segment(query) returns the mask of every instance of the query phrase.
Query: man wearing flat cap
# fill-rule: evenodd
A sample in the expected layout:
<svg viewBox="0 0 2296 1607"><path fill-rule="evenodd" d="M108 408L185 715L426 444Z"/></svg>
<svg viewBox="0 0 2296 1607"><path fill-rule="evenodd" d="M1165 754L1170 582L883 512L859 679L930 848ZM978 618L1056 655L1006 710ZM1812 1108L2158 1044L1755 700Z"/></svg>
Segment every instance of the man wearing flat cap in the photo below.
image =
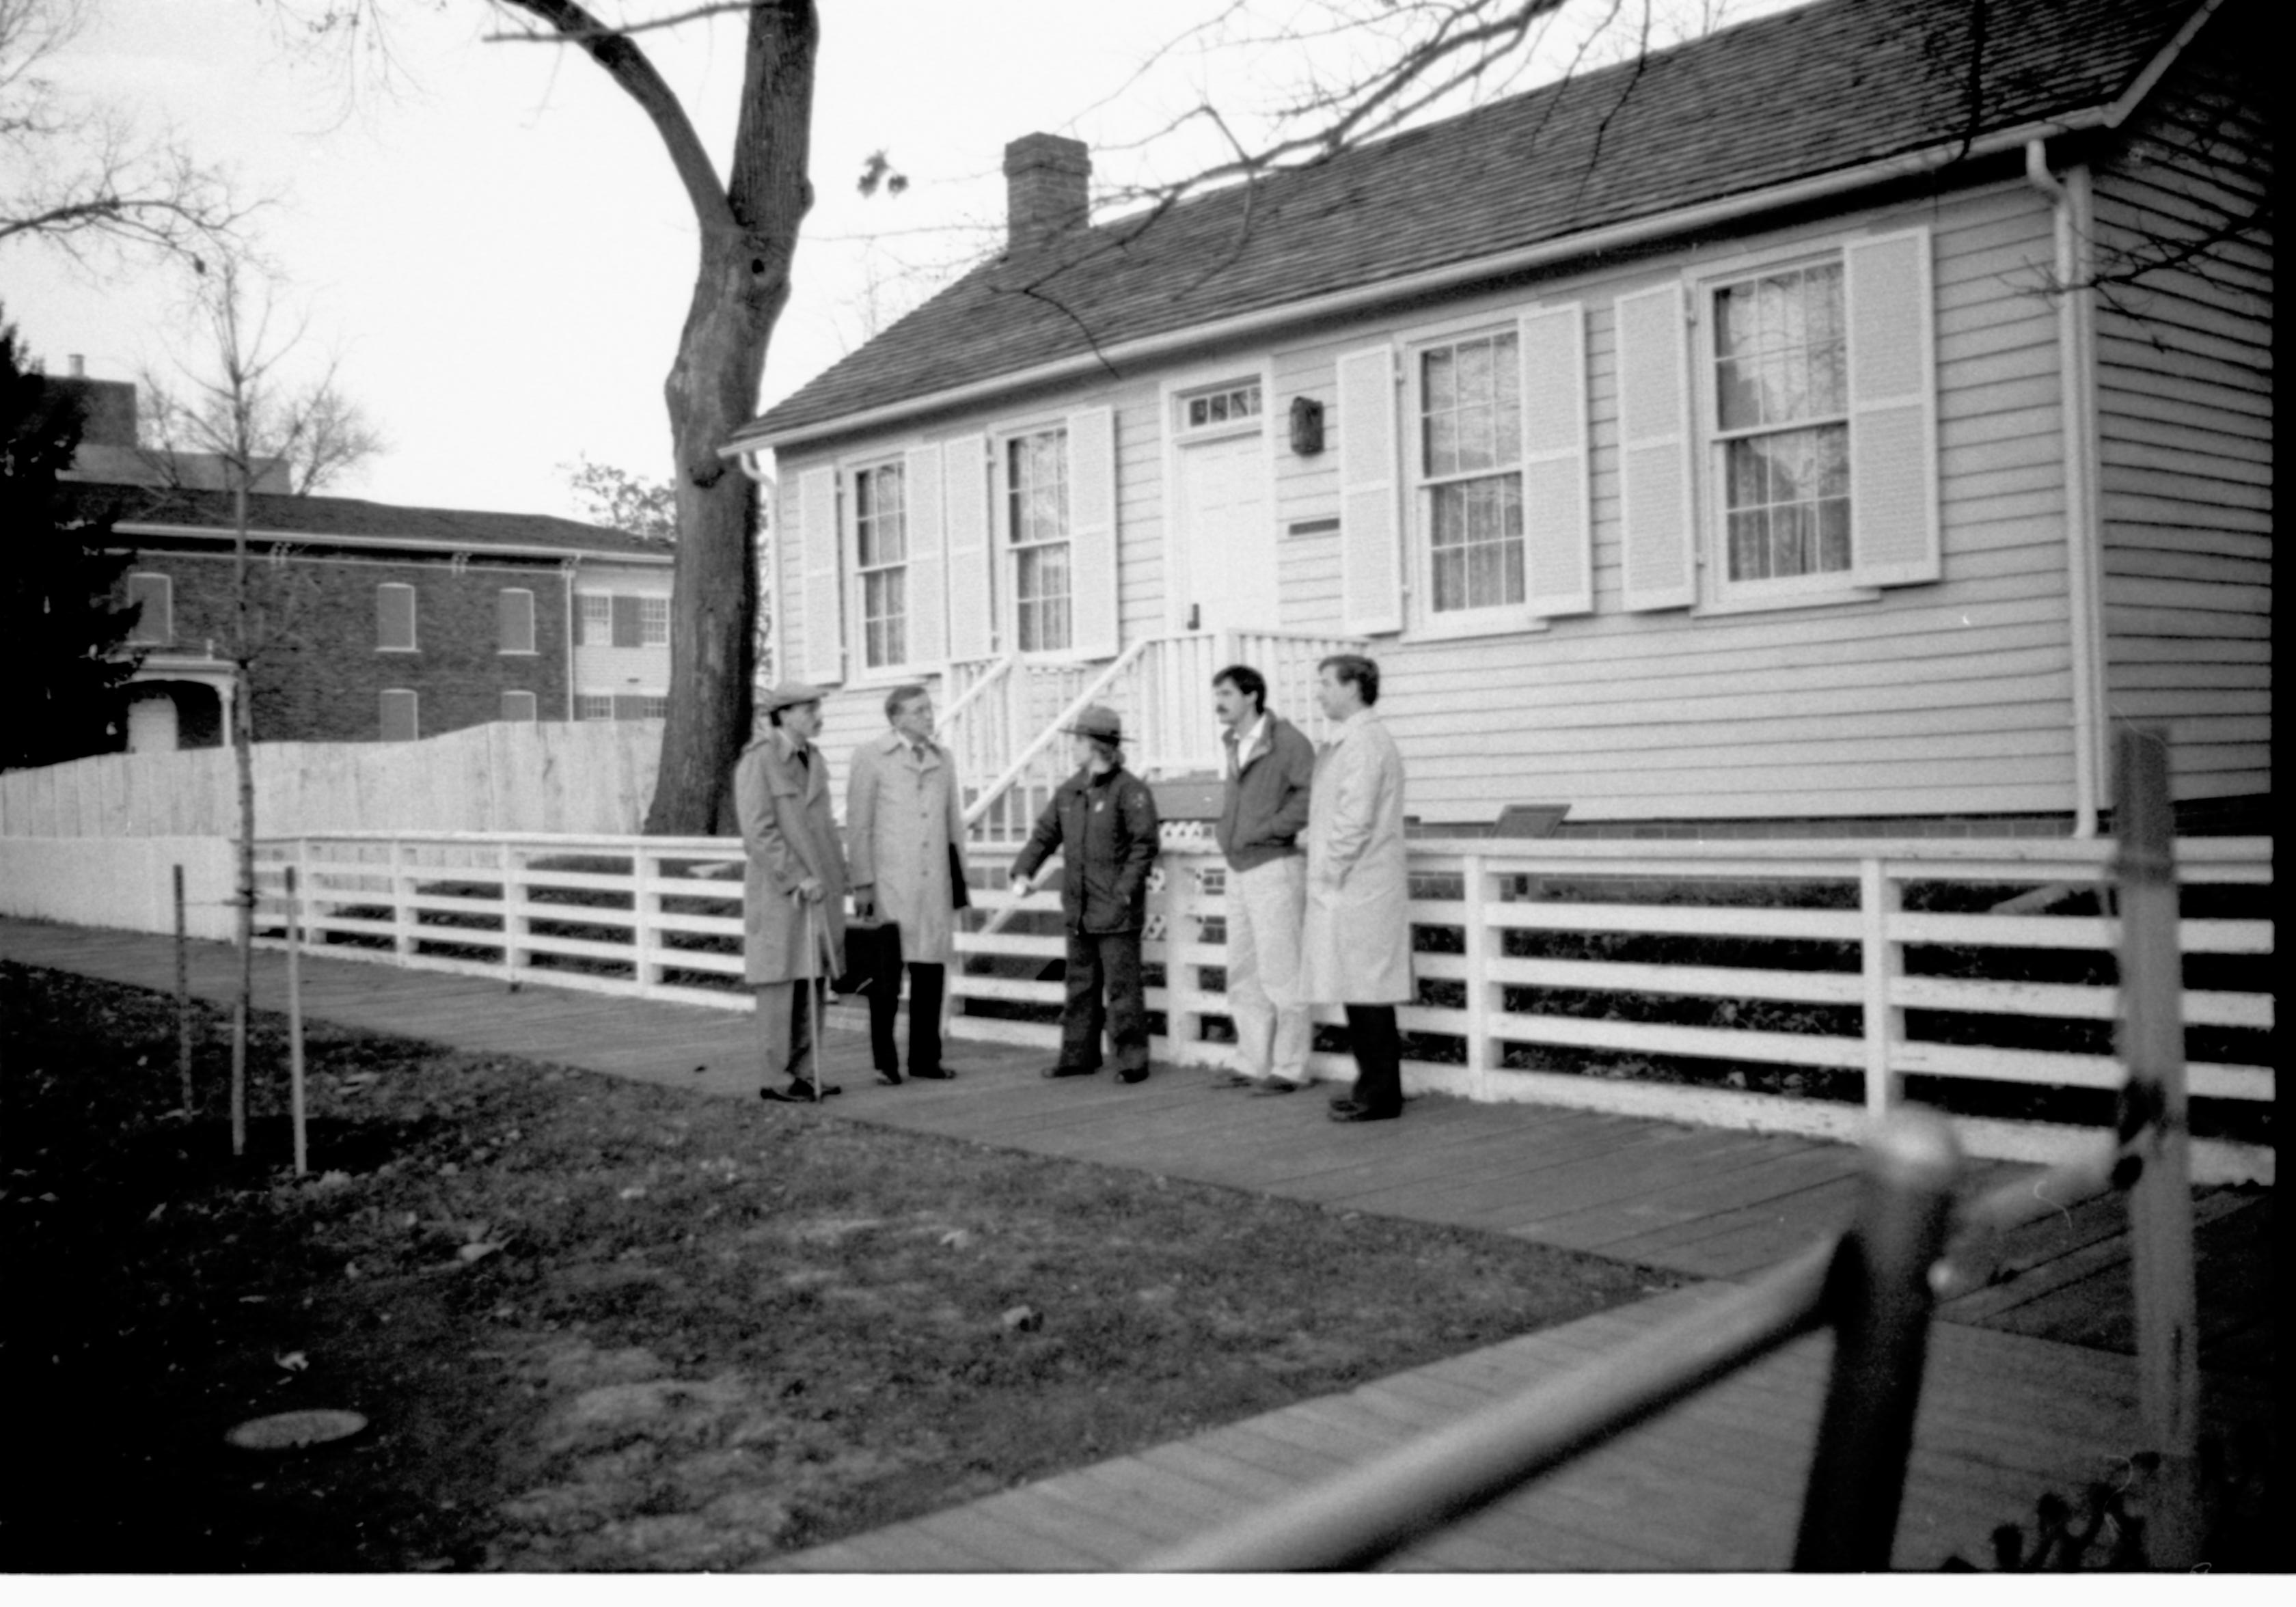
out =
<svg viewBox="0 0 2296 1607"><path fill-rule="evenodd" d="M810 993L831 973L842 949L847 868L832 816L826 760L811 741L820 728L822 691L800 682L775 686L762 703L770 727L743 750L735 767L736 808L746 855L744 918L745 977L757 991L763 1065L760 1097L778 1103L808 1103L841 1091L820 1080Z"/></svg>
<svg viewBox="0 0 2296 1607"><path fill-rule="evenodd" d="M1120 717L1111 709L1092 704L1067 727L1078 770L1054 792L1013 868L1015 893L1026 894L1037 872L1056 850L1063 853L1062 908L1066 932L1066 985L1059 1060L1043 1074L1053 1078L1090 1075L1103 1064L1102 1038L1104 1029L1119 1080L1134 1084L1147 1078L1149 1063L1142 951L1148 878L1157 852L1159 824L1155 802L1147 785L1125 769Z"/></svg>

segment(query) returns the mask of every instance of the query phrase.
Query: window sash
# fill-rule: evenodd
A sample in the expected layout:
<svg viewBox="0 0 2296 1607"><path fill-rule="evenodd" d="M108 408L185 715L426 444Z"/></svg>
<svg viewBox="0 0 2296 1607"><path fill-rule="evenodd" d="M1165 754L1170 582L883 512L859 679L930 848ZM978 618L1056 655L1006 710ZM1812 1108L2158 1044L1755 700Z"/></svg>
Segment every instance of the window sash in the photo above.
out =
<svg viewBox="0 0 2296 1607"><path fill-rule="evenodd" d="M501 695L500 718L504 721L516 723L533 723L538 721L538 697L533 691L504 690Z"/></svg>
<svg viewBox="0 0 2296 1607"><path fill-rule="evenodd" d="M612 615L611 598L608 594L581 593L577 597L580 646L611 645Z"/></svg>
<svg viewBox="0 0 2296 1607"><path fill-rule="evenodd" d="M402 583L381 583L377 589L378 651L412 652L417 649L416 595L414 586Z"/></svg>
<svg viewBox="0 0 2296 1607"><path fill-rule="evenodd" d="M1523 507L1521 359L1518 332L1496 329L1417 348L1414 359L1417 381L1414 461L1427 575L1427 611L1438 617L1526 605L1527 557Z"/></svg>
<svg viewBox="0 0 2296 1607"><path fill-rule="evenodd" d="M127 576L127 600L141 606L138 617L127 639L129 646L171 646L176 639L172 611L172 579L163 573L136 572Z"/></svg>
<svg viewBox="0 0 2296 1607"><path fill-rule="evenodd" d="M890 463L857 470L853 478L855 571L859 586L864 668L874 669L903 665L908 660L906 570L909 553L904 464Z"/></svg>
<svg viewBox="0 0 2296 1607"><path fill-rule="evenodd" d="M1013 554L1015 636L1017 650L1027 652L1067 651L1075 636L1070 541L1070 514L1066 430L1055 429L1014 437L1006 442L1008 543Z"/></svg>
<svg viewBox="0 0 2296 1607"><path fill-rule="evenodd" d="M499 594L498 616L500 636L499 651L504 653L533 653L536 650L536 625L535 595L531 590L521 588L503 588Z"/></svg>
<svg viewBox="0 0 2296 1607"><path fill-rule="evenodd" d="M640 646L660 646L668 644L669 633L669 615L670 599L665 596L642 595L638 600Z"/></svg>
<svg viewBox="0 0 2296 1607"><path fill-rule="evenodd" d="M1764 586L1851 574L1855 559L1849 485L1849 347L1842 262L1835 260L1777 268L1711 287L1710 455L1726 586Z"/></svg>
<svg viewBox="0 0 2296 1607"><path fill-rule="evenodd" d="M590 720L611 719L614 717L614 700L611 694L578 693L575 699L575 717L577 720Z"/></svg>
<svg viewBox="0 0 2296 1607"><path fill-rule="evenodd" d="M406 689L384 689L379 694L379 717L381 741L411 741L419 739L419 697L415 691Z"/></svg>

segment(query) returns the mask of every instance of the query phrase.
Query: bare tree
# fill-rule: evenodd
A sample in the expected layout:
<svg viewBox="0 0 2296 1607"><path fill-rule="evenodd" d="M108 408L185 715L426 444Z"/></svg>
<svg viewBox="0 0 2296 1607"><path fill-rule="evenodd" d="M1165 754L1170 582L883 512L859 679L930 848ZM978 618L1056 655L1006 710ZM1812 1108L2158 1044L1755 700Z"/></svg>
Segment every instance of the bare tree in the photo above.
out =
<svg viewBox="0 0 2296 1607"><path fill-rule="evenodd" d="M247 464L248 488L307 496L331 489L388 447L387 439L342 386L340 358L329 358L317 376L290 385L266 373L246 403L253 410L245 438L263 449L260 459ZM234 399L204 380L184 389L148 369L138 378L145 405L139 420L144 461L162 483L180 487L192 483L188 467L201 455L215 456L222 451L213 443L237 439ZM247 269L239 259L228 259L219 276L244 283ZM283 343L282 355L301 345L301 325L294 337Z"/></svg>
<svg viewBox="0 0 2296 1607"><path fill-rule="evenodd" d="M349 408L333 385L333 370L316 386L286 389L283 368L303 340L307 324L283 314L275 282L259 262L240 251L223 256L194 280L192 310L203 348L197 357L179 359L183 401L169 403L168 421L186 448L209 455L220 466L234 504L234 616L228 651L233 668L233 742L238 783L237 937L241 952L241 986L234 1017L231 1100L234 1152L243 1153L245 1142L247 1027L252 992L252 937L255 907L252 669L258 657L289 627L284 613L264 619L255 595L250 561L249 495L259 474L280 459L300 463L307 481L339 470L350 449L343 441L365 430L363 423L347 430L342 421Z"/></svg>
<svg viewBox="0 0 2296 1607"><path fill-rule="evenodd" d="M252 208L238 200L224 171L199 161L180 140L144 131L131 114L116 105L67 94L47 71L86 25L88 0L0 0L0 152L8 157L0 185L0 245L20 239L44 242L85 265L98 266L117 252L156 251L202 266L240 242Z"/></svg>

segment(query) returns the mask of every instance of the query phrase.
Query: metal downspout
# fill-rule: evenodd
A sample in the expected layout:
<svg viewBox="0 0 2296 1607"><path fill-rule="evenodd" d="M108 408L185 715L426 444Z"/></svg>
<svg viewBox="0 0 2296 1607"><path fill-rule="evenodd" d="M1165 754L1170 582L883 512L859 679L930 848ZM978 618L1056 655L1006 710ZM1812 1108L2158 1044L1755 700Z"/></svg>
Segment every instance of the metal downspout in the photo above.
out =
<svg viewBox="0 0 2296 1607"><path fill-rule="evenodd" d="M578 553L569 557L564 565L563 575L566 624L565 641L566 667L565 717L570 724L575 720L577 709L577 618L576 590L580 558Z"/></svg>
<svg viewBox="0 0 2296 1607"><path fill-rule="evenodd" d="M2048 168L2045 141L2035 137L2025 143L2026 177L2052 204L2054 250L2053 292L2058 318L2068 586L2074 774L2074 838L2095 837L2102 799L2102 695L2099 557L2093 389L2089 348L2087 230L2087 176L2085 167L2071 167L2062 183Z"/></svg>

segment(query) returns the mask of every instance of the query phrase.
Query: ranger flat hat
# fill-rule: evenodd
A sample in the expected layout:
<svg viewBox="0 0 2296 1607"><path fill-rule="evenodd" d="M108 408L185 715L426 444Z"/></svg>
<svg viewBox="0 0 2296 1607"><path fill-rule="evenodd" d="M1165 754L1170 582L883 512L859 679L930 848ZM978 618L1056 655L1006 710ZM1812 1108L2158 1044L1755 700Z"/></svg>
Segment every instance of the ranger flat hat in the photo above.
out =
<svg viewBox="0 0 2296 1607"><path fill-rule="evenodd" d="M800 682L790 681L775 685L766 696L763 702L763 711L769 714L808 703L819 702L824 699L826 693L821 688Z"/></svg>
<svg viewBox="0 0 2296 1607"><path fill-rule="evenodd" d="M1120 743L1122 740L1121 717L1116 711L1104 705L1087 705L1063 730L1068 733Z"/></svg>

